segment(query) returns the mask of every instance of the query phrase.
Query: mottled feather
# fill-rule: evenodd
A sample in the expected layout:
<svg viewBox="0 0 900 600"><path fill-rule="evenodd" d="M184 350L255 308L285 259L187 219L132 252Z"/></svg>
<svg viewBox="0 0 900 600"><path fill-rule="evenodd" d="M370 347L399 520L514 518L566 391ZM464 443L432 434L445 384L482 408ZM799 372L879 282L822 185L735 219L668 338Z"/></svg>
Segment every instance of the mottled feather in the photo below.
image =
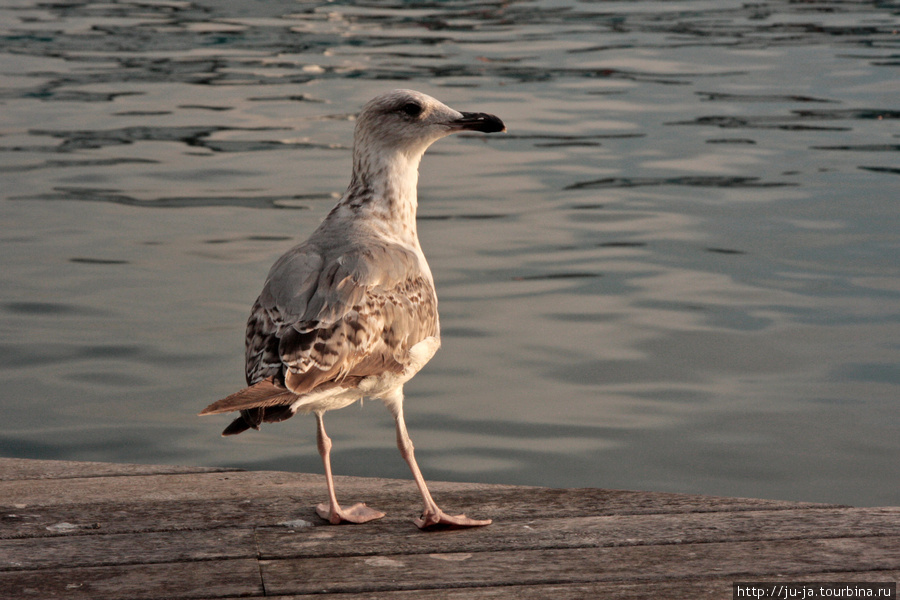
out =
<svg viewBox="0 0 900 600"><path fill-rule="evenodd" d="M282 407L297 403L303 395L338 387L353 387L363 378L388 372L401 374L409 360L409 348L426 338L439 336L437 301L430 273L413 250L389 240L374 245L370 236L364 246L343 248L339 255L327 240L329 227L324 223L309 240L291 249L273 265L262 291L251 312L246 333L246 377L249 387L210 406L201 415L241 410L233 428L257 428Z"/></svg>

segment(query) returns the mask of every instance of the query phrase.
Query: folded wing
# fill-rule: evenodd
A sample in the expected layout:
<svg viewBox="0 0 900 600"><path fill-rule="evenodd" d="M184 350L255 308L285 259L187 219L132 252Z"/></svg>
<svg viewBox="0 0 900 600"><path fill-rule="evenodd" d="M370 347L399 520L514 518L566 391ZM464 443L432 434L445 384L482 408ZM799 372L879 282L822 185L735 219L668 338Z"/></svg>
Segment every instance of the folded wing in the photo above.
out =
<svg viewBox="0 0 900 600"><path fill-rule="evenodd" d="M371 246L334 256L309 241L292 249L273 265L262 292L254 305L247 325L245 366L248 387L207 407L201 415L240 410L241 415L224 434L238 433L263 422L282 420L291 416L299 405L290 408L306 394L335 387L355 386L362 378L387 372L400 373L409 362L409 348L427 337L439 335L436 297L430 275L420 264L415 252L400 246Z"/></svg>

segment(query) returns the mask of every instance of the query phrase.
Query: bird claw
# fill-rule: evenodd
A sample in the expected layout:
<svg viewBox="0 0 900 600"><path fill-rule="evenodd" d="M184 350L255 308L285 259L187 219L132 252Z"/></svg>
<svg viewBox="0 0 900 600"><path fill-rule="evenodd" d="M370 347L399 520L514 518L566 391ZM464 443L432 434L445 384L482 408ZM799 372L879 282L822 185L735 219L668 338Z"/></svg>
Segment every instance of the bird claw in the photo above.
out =
<svg viewBox="0 0 900 600"><path fill-rule="evenodd" d="M434 528L440 525L452 527L475 527L486 526L492 523L492 519L482 520L478 520L469 518L464 515L447 515L438 509L436 513L428 511L423 513L422 517L414 521L417 526L421 529L425 529Z"/></svg>
<svg viewBox="0 0 900 600"><path fill-rule="evenodd" d="M362 503L355 504L345 509L338 506L332 506L326 503L322 503L316 507L316 511L319 516L332 524L336 525L345 522L359 524L384 517L385 513L369 507Z"/></svg>

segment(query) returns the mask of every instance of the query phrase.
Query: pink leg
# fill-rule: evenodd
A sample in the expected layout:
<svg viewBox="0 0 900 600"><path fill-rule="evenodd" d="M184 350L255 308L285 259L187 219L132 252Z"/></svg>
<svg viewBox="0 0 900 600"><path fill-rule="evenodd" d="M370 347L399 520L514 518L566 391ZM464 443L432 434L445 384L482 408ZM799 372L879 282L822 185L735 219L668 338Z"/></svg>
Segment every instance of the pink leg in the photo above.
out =
<svg viewBox="0 0 900 600"><path fill-rule="evenodd" d="M363 503L358 503L346 509L342 509L338 503L336 497L330 461L331 440L327 435L324 428L323 413L316 411L317 427L317 441L318 449L323 461L329 497L329 504L321 503L315 508L319 516L335 525L343 522L362 523L383 517L385 513L368 507Z"/></svg>
<svg viewBox="0 0 900 600"><path fill-rule="evenodd" d="M485 526L491 524L491 519L479 520L471 519L463 515L450 516L443 513L431 496L414 456L414 448L407 431L403 415L401 398L400 402L392 403L390 406L395 415L398 447L402 456L409 466L424 501L424 511L421 518L415 520L415 524L421 529L442 525L465 527Z"/></svg>

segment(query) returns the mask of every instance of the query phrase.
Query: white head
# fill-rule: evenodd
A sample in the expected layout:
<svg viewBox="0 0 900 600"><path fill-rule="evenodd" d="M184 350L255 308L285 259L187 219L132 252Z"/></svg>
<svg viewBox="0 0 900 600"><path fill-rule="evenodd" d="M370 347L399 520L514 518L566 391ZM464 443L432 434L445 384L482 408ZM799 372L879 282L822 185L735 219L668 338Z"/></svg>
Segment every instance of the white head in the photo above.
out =
<svg viewBox="0 0 900 600"><path fill-rule="evenodd" d="M505 127L501 120L495 116L483 113L462 113L425 94L411 90L395 90L376 97L367 103L358 117L354 136L354 166L365 168L367 160L359 154L365 153L383 156L401 155L416 165L424 152L436 140L459 131L478 131L486 133L505 131Z"/></svg>

